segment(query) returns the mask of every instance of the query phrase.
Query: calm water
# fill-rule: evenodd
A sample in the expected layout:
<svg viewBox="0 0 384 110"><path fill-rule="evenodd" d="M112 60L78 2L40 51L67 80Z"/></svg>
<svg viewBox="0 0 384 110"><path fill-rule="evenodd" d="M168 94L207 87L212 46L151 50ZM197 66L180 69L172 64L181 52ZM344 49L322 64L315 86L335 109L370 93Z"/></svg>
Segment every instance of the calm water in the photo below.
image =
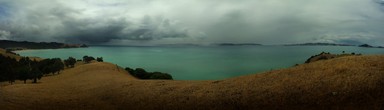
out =
<svg viewBox="0 0 384 110"><path fill-rule="evenodd" d="M321 46L212 46L200 47L196 46L176 47L120 47L95 46L87 48L65 49L31 50L21 51L16 52L24 56L36 56L44 58L53 58L57 57L65 59L71 56L81 60L84 55L94 56L95 58L100 56L104 58L104 61L114 63L124 67L128 67L135 68L140 67L150 71L158 71L170 73L176 80L213 80L222 79L249 74L277 69L290 67L296 64L302 63L309 57L324 51L338 54L344 51L348 53L352 52L366 54L384 54L384 49L371 48L349 47Z"/></svg>

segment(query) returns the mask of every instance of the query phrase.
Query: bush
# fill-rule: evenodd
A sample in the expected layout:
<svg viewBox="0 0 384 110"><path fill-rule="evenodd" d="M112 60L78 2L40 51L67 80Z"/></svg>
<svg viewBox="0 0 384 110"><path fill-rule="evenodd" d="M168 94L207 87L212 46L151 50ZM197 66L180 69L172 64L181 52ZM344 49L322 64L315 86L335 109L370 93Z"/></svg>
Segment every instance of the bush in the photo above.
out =
<svg viewBox="0 0 384 110"><path fill-rule="evenodd" d="M91 56L83 56L83 60L85 63L89 63L93 60L95 60L95 58Z"/></svg>
<svg viewBox="0 0 384 110"><path fill-rule="evenodd" d="M103 57L98 57L95 59L99 62L103 62Z"/></svg>
<svg viewBox="0 0 384 110"><path fill-rule="evenodd" d="M171 75L167 73L157 72L147 72L145 69L141 68L132 69L128 67L126 67L125 70L127 71L133 76L140 79L162 79L171 80L173 79Z"/></svg>
<svg viewBox="0 0 384 110"><path fill-rule="evenodd" d="M124 69L130 73L130 74L134 73L135 70L132 69L128 67L127 67Z"/></svg>
<svg viewBox="0 0 384 110"><path fill-rule="evenodd" d="M156 72L154 72L150 75L149 79L173 79L172 76L166 73Z"/></svg>

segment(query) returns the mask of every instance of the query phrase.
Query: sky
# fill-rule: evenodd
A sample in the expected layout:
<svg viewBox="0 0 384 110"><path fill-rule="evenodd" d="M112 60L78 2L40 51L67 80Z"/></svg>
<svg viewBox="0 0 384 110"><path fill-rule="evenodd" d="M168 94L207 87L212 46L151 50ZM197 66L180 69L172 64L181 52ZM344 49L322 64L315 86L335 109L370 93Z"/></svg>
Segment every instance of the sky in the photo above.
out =
<svg viewBox="0 0 384 110"><path fill-rule="evenodd" d="M359 44L366 43L374 45L384 45L384 0L0 0L0 39L24 41L77 43L94 44L122 45L147 44L176 44L180 43L197 44L222 43L250 43L273 44L286 44L312 42L339 43L350 44Z"/></svg>

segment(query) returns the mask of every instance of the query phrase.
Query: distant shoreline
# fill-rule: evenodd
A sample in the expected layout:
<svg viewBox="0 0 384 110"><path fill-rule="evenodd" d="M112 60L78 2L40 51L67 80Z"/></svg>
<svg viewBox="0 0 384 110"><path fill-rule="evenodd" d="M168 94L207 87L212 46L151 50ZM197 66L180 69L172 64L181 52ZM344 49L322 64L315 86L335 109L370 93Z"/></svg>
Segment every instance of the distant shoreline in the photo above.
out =
<svg viewBox="0 0 384 110"><path fill-rule="evenodd" d="M35 43L37 42L20 41L2 40L0 40L0 48L4 48L5 49L8 51L13 51L26 50L43 49L53 49L70 48L84 48L88 47L87 45L83 44L69 44L53 42L43 42Z"/></svg>

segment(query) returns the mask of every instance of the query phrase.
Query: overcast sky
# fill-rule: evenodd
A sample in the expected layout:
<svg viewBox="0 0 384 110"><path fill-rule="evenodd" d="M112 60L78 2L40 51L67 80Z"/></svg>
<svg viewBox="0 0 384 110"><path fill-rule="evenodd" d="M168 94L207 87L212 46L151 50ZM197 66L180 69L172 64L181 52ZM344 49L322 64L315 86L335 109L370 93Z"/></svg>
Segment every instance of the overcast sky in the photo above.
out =
<svg viewBox="0 0 384 110"><path fill-rule="evenodd" d="M38 41L50 41L72 43L103 44L150 44L173 43L221 43L225 42L242 43L279 44L313 42L344 43L360 44L361 43L369 43L375 45L383 45L384 39L384 0L0 0L0 39Z"/></svg>

